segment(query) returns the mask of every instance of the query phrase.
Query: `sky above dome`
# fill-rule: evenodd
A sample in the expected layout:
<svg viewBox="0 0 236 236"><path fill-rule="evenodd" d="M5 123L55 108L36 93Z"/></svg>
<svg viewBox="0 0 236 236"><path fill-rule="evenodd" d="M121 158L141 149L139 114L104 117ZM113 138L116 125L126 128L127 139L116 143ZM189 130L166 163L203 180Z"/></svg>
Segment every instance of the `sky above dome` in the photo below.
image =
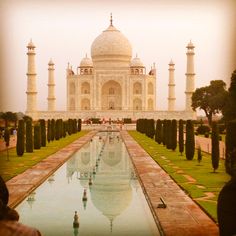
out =
<svg viewBox="0 0 236 236"><path fill-rule="evenodd" d="M236 13L236 0L208 0L204 1L192 0L148 0L114 1L90 0L86 1L78 0L43 0L39 1L21 0L0 0L0 22L1 26L0 45L1 60L0 69L0 111L12 110L17 112L26 110L27 64L27 45L31 37L36 47L36 57L38 104L38 110L47 110L47 93L48 63L51 57L55 64L56 102L56 110L66 110L66 68L69 61L75 70L87 53L90 58L90 50L93 40L110 25L110 13L113 13L113 25L125 35L132 45L133 57L138 56L146 67L148 73L154 61L156 63L157 73L157 110L167 110L168 84L168 64L172 58L175 63L176 100L176 109L183 110L185 105L186 46L191 39L195 47L195 59L196 87L201 87L209 84L210 80L222 79L229 84L232 72L236 67Z"/></svg>

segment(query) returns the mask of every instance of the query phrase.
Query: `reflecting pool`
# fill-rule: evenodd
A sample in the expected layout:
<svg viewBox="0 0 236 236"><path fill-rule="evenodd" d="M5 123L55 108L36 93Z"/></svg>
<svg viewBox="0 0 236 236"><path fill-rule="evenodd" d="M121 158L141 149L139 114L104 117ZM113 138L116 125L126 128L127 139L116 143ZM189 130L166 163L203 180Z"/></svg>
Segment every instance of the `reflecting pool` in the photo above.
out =
<svg viewBox="0 0 236 236"><path fill-rule="evenodd" d="M104 236L109 235L140 236L159 235L158 230L134 170L124 143L122 141L118 132L100 132L89 142L77 152L62 166L20 204L16 208L20 215L20 221L25 224L35 227L40 230L44 236L75 235L83 235L87 236L100 235Z"/></svg>

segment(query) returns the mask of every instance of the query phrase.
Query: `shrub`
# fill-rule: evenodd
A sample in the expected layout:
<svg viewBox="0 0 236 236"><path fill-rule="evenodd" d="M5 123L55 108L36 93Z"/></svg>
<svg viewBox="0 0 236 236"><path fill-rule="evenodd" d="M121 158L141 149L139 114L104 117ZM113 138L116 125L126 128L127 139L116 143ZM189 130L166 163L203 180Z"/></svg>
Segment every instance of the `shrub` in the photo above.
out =
<svg viewBox="0 0 236 236"><path fill-rule="evenodd" d="M211 147L212 146L211 156L212 160L212 166L214 170L214 173L219 166L220 151L219 148L219 138L218 127L216 122L212 122L212 134L211 139L212 143Z"/></svg>
<svg viewBox="0 0 236 236"><path fill-rule="evenodd" d="M40 149L41 147L41 129L40 124L39 126L38 124L34 126L34 148L36 149Z"/></svg>
<svg viewBox="0 0 236 236"><path fill-rule="evenodd" d="M200 164L200 163L202 159L202 155L201 148L199 145L197 152L198 155L197 156L198 163Z"/></svg>
<svg viewBox="0 0 236 236"><path fill-rule="evenodd" d="M18 156L22 156L24 154L25 142L25 127L24 120L19 120L18 125L17 140L16 148L17 154Z"/></svg>
<svg viewBox="0 0 236 236"><path fill-rule="evenodd" d="M125 125L126 124L131 124L132 123L132 119L130 118L125 118L123 120Z"/></svg>
<svg viewBox="0 0 236 236"><path fill-rule="evenodd" d="M197 130L198 134L204 135L203 134L211 132L210 131L210 127L206 125L201 125L197 128L196 132Z"/></svg>
<svg viewBox="0 0 236 236"><path fill-rule="evenodd" d="M26 122L26 152L32 153L33 151L33 142L32 127L32 122L29 118Z"/></svg>
<svg viewBox="0 0 236 236"><path fill-rule="evenodd" d="M178 135L179 143L179 151L181 154L181 156L184 151L184 124L182 119L180 119L179 122L179 131Z"/></svg>
<svg viewBox="0 0 236 236"><path fill-rule="evenodd" d="M195 148L194 132L194 128L193 124L191 120L187 120L186 127L186 140L185 151L187 160L192 160L194 156Z"/></svg>

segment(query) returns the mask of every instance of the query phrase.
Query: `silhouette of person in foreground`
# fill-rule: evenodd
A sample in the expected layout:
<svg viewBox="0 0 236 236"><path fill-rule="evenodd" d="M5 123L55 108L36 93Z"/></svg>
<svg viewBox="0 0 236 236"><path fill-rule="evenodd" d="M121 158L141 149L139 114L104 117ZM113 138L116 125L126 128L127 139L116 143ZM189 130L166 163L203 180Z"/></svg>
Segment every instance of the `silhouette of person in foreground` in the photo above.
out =
<svg viewBox="0 0 236 236"><path fill-rule="evenodd" d="M217 210L218 220L220 232L220 236L236 236L236 162L235 162L232 169L231 177L232 177L230 181L225 184L225 185L220 192L218 199ZM236 159L236 148L232 154L234 159L235 161Z"/></svg>
<svg viewBox="0 0 236 236"><path fill-rule="evenodd" d="M39 231L35 229L22 224L18 222L19 218L19 214L15 210L8 207L9 193L6 185L4 181L0 175L0 236L41 236L40 232Z"/></svg>

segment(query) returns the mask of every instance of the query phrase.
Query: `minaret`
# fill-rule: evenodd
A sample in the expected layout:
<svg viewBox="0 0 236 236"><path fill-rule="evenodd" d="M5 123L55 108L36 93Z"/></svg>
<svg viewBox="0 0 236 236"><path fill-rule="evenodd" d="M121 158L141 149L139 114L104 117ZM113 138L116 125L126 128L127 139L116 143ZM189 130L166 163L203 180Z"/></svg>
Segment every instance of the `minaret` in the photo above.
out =
<svg viewBox="0 0 236 236"><path fill-rule="evenodd" d="M192 106L191 108L192 100L192 95L195 89L195 85L194 81L195 79L194 66L194 54L195 56L194 49L195 47L191 41L190 41L187 46L187 54L186 52L187 58L187 71L185 75L186 75L186 92L185 90L186 98L186 105L185 110L188 111L192 111Z"/></svg>
<svg viewBox="0 0 236 236"><path fill-rule="evenodd" d="M168 86L169 90L168 97L168 111L174 111L175 109L175 99L176 101L175 94L175 86L174 73L175 69L174 67L175 65L172 60L171 60L169 64L169 82Z"/></svg>
<svg viewBox="0 0 236 236"><path fill-rule="evenodd" d="M48 103L48 111L55 111L55 103L56 97L55 99L55 94L54 87L55 89L54 76L54 64L52 60L50 60L48 64L48 99L47 97Z"/></svg>
<svg viewBox="0 0 236 236"><path fill-rule="evenodd" d="M27 92L26 90L27 98L27 105L26 112L33 112L37 111L37 99L36 80L36 75L35 60L35 56L36 54L34 48L35 50L35 47L32 41L32 39L28 44L27 46L28 50L27 54L28 56L28 61L27 80Z"/></svg>

